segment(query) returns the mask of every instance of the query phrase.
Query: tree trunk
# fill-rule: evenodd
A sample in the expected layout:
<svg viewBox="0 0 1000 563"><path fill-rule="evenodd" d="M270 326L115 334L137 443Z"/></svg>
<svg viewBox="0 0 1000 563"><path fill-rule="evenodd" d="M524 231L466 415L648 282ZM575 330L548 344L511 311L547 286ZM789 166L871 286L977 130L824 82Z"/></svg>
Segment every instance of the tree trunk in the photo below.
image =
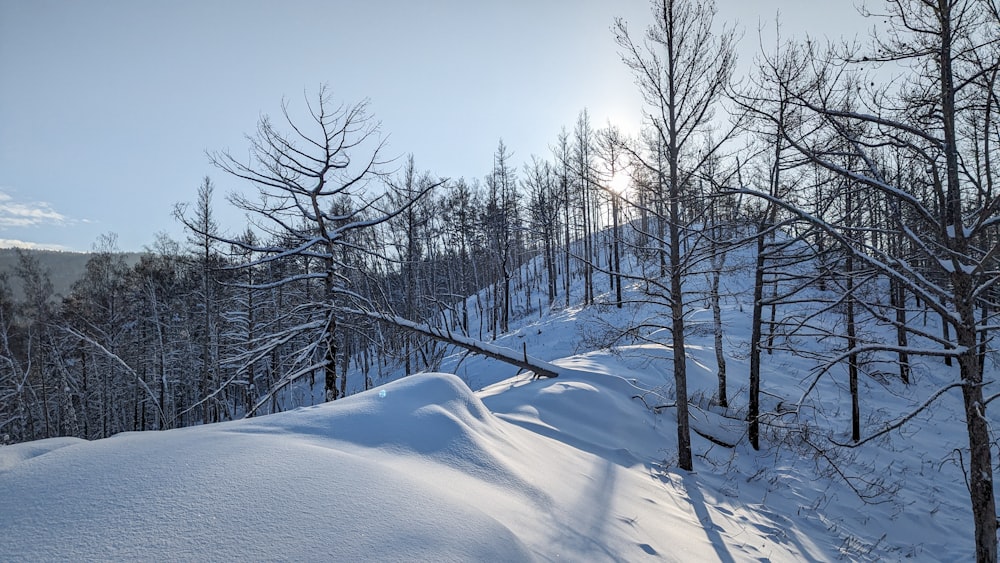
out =
<svg viewBox="0 0 1000 563"><path fill-rule="evenodd" d="M326 401L333 401L340 398L337 382L336 367L336 345L333 332L334 332L333 323L327 333L324 360L325 364L324 373L325 377L324 386Z"/></svg>
<svg viewBox="0 0 1000 563"><path fill-rule="evenodd" d="M753 295L753 304L750 345L749 372L749 401L747 418L749 423L748 436L752 446L755 450L759 450L760 384L760 365L762 329L762 301L764 281L765 251L765 243L762 229L758 229L756 262Z"/></svg>
<svg viewBox="0 0 1000 563"><path fill-rule="evenodd" d="M619 198L618 194L612 194L613 220L613 258L612 277L616 293L616 305L620 310L623 306L622 283L621 263L620 258L620 243L619 206Z"/></svg>
<svg viewBox="0 0 1000 563"><path fill-rule="evenodd" d="M537 377L553 378L558 375L553 367L528 356L525 348L521 354L506 348L485 343L452 334L445 329L374 311L348 310L349 313L388 323L402 329L424 335L478 354L504 362L535 373Z"/></svg>
<svg viewBox="0 0 1000 563"><path fill-rule="evenodd" d="M860 415L858 381L858 356L855 352L848 355L849 384L851 399L852 425L852 441L857 442L861 439L860 428ZM846 315L847 319L846 336L848 350L853 350L857 345L855 314L855 307L853 293L853 279L851 271L852 261L848 258L847 275L847 290L849 294L846 301Z"/></svg>
<svg viewBox="0 0 1000 563"><path fill-rule="evenodd" d="M674 378L676 390L676 400L678 423L677 431L678 447L678 464L680 468L689 471L693 470L689 421L686 373L686 360L684 311L682 287L682 270L680 262L680 253L679 228L675 222L671 222L670 228L671 232L671 314L672 320L671 325ZM673 215L677 208L677 203L675 198L671 205Z"/></svg>
<svg viewBox="0 0 1000 563"><path fill-rule="evenodd" d="M975 534L977 561L995 563L997 559L997 518L993 486L993 471L989 423L985 417L985 408L982 387L982 373L979 369L979 362L976 350L976 332L963 328L958 330L959 346L963 346L965 351L958 358L962 383L963 398L970 453L968 479L975 526Z"/></svg>
<svg viewBox="0 0 1000 563"><path fill-rule="evenodd" d="M566 308L570 306L571 270L571 243L570 218L570 211L568 181L564 175L561 180L563 184L563 192L565 216L564 227L565 246L564 251L564 276L563 285L565 304Z"/></svg>
<svg viewBox="0 0 1000 563"><path fill-rule="evenodd" d="M901 379L904 384L909 384L910 380L910 374L909 355L905 348L908 346L908 334L906 328L907 318L905 306L906 302L906 296L904 287L897 280L892 280L890 284L890 290L893 302L892 305L895 311L897 345L901 348L898 354L898 360L899 374Z"/></svg>
<svg viewBox="0 0 1000 563"><path fill-rule="evenodd" d="M711 289L711 299L713 315L714 331L714 343L717 366L718 390L718 403L721 408L728 408L726 363L723 345L723 331L719 290L721 274L721 264L716 267L713 267ZM713 261L717 260L713 257Z"/></svg>

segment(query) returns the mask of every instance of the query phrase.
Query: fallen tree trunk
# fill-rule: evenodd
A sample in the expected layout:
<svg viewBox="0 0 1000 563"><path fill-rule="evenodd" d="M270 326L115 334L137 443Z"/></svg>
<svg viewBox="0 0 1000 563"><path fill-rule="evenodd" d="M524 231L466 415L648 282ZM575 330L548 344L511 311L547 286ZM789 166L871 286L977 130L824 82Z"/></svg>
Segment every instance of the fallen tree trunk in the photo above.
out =
<svg viewBox="0 0 1000 563"><path fill-rule="evenodd" d="M536 377L552 378L557 377L558 373L556 367L548 363L532 357L527 354L526 347L520 354L512 349L480 341L460 335L455 335L448 330L422 323L411 321L398 316L372 311L357 310L351 309L342 312L353 314L388 323L403 329L412 331L464 349L474 353L504 362L534 373Z"/></svg>

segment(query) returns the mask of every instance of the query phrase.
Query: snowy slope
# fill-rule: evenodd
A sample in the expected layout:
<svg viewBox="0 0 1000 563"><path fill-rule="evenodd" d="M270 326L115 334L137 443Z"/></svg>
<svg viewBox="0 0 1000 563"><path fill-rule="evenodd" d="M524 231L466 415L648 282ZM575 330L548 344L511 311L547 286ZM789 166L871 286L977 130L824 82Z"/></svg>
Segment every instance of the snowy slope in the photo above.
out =
<svg viewBox="0 0 1000 563"><path fill-rule="evenodd" d="M696 298L707 282L695 275L688 279L692 306L688 316L688 387L692 403L693 430L737 446L728 449L694 434L695 470L711 505L742 516L731 534L741 538L747 527L786 542L800 543L799 552L818 559L958 561L973 558L972 521L961 456L967 445L960 394L955 388L936 399L932 407L922 411L902 429L857 448L840 448L834 444L850 442L850 403L846 370L842 365L815 379L818 358L836 356L845 344L841 339L798 338L795 345L816 357L809 358L778 351L762 358L762 408L769 416L763 431L761 452L753 451L746 442L745 425L739 422L746 415L752 272L746 268L753 256L741 250L729 256L730 269L723 278L723 314L731 409L723 411L711 402L717 387L710 309ZM522 303L524 317L496 342L569 368L629 378L645 389L641 394L651 406L673 402L671 352L667 346L643 345L600 351L609 334L636 321L668 315L664 308L648 305L553 308L540 311ZM945 365L942 359L912 357L911 385L901 384L886 356L867 356L860 383L862 435L869 435L911 413L942 388L958 381L957 367ZM653 476L663 481L669 496L687 496L680 484L690 477L677 470L673 412L668 407L656 419L662 441L644 448ZM490 360L457 354L444 360L440 369L455 372L475 390L515 375L516 369ZM842 315L834 311L815 319L836 334L841 331ZM931 334L941 331L934 314L910 319ZM891 329L868 326L870 338L893 341ZM999 355L991 354L987 361L987 380L997 380ZM613 448L635 449L630 433L615 435ZM585 417L588 409L559 408L571 422ZM503 400L533 404L542 396L520 399L499 399L508 413L520 411ZM504 420L519 422L498 409L497 399L487 396L484 402ZM636 285L626 288L626 300L642 298ZM574 304L583 292L576 278L572 292ZM803 314L809 306L804 304L780 314ZM986 411L993 425L1000 424L996 408ZM630 258L625 269L636 272L636 263ZM832 293L813 292L816 297L831 298ZM598 301L609 302L611 294L598 295ZM669 345L669 334L656 338ZM544 433L543 425L531 429Z"/></svg>
<svg viewBox="0 0 1000 563"><path fill-rule="evenodd" d="M763 410L777 414L765 428L759 453L746 445L745 426L748 319L747 273L736 269L723 280L731 294L724 303L731 409L721 409L710 401L716 388L713 337L700 324L711 318L710 310L692 308L688 371L696 472L677 471L670 348L651 344L599 349L608 332L661 311L654 306L532 309L495 343L553 362L561 370L559 378L534 381L495 361L454 354L438 368L458 375L417 374L333 403L248 420L156 433L133 433L93 442L60 438L0 448L0 561L39 560L444 560L619 560L718 561L887 560L952 561L972 558L972 525L959 450L966 445L958 393L948 393L903 430L855 449L834 448L831 440L847 441L850 412L846 376L837 368L813 384L814 360L779 352L763 358ZM936 359L915 360L911 386L876 373L861 378L865 435L911 411L935 391L955 381L955 370ZM837 342L799 343L819 355L831 353ZM787 412L812 387L797 414ZM996 379L996 367L990 359L988 379ZM920 319L934 332L934 318Z"/></svg>
<svg viewBox="0 0 1000 563"><path fill-rule="evenodd" d="M156 433L131 433L99 441L49 440L0 448L1 560L273 559L392 560L614 560L656 557L680 561L726 558L789 561L823 556L796 542L776 541L768 536L773 523L740 528L739 538L730 533L739 519L760 520L758 515L734 513L708 505L711 495L694 475L674 481L655 472L648 455L666 445L662 433L669 427L628 397L632 386L621 378L571 371L556 380L511 381L483 393L494 414L456 376L440 374L417 375L338 402L255 419Z"/></svg>

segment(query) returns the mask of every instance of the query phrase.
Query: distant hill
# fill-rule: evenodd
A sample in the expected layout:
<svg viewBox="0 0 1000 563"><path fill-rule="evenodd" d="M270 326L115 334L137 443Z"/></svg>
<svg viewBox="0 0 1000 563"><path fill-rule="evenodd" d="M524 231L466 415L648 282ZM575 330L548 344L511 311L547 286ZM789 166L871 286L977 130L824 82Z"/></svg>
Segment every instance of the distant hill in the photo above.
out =
<svg viewBox="0 0 1000 563"><path fill-rule="evenodd" d="M23 249L21 250L37 258L43 270L47 270L55 292L59 297L68 295L74 282L82 277L86 270L86 265L92 255L91 253L70 252L46 250ZM17 250L12 248L0 249L0 272L5 272L9 275L10 284L16 299L23 298L23 290L21 281L15 274L18 258ZM140 253L124 253L126 261L131 266L139 261Z"/></svg>

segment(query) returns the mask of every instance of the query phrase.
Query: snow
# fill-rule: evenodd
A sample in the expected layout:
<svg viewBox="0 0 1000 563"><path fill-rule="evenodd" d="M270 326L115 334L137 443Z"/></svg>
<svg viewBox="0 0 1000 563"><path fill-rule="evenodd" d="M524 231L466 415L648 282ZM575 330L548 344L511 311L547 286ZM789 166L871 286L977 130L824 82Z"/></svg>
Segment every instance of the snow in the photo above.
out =
<svg viewBox="0 0 1000 563"><path fill-rule="evenodd" d="M861 380L863 433L869 436L934 399L901 428L855 448L835 448L833 442L849 442L850 406L845 372L835 368L814 382L816 361L778 351L762 360L762 409L769 414L759 453L746 444L745 419L749 303L739 301L752 277L737 269L725 278L724 318L731 407L724 410L711 400L717 384L710 309L691 309L688 366L695 472L677 470L670 348L646 343L599 350L607 329L663 312L655 306L531 309L494 346L528 351L560 373L558 378L535 380L497 361L454 354L437 369L455 372L414 374L338 401L250 419L161 432L129 433L91 442L63 437L0 448L0 560L146 560L611 561L969 560L973 554L971 517L958 449L966 446L958 391L934 394L957 381L957 370L936 358L914 358L910 387L877 373L887 358L873 355ZM799 343L818 355L839 355L836 342ZM928 333L936 333L935 314L926 319ZM986 379L997 380L992 359ZM913 348L932 346L915 338ZM853 489L873 494L863 500Z"/></svg>
<svg viewBox="0 0 1000 563"><path fill-rule="evenodd" d="M52 439L0 448L0 498L4 499L0 560L264 559L401 560L615 560L659 556L668 560L686 561L724 552L740 559L768 557L773 561L790 561L818 555L770 539L760 529L776 526L758 515L737 541L718 543L731 530L732 514L706 502L713 496L694 476L656 476L648 454L666 446L662 422L627 395L633 385L620 378L570 370L558 379L545 381L511 380L475 396L455 375L422 373L334 403L254 419L155 433L129 433L98 441Z"/></svg>

